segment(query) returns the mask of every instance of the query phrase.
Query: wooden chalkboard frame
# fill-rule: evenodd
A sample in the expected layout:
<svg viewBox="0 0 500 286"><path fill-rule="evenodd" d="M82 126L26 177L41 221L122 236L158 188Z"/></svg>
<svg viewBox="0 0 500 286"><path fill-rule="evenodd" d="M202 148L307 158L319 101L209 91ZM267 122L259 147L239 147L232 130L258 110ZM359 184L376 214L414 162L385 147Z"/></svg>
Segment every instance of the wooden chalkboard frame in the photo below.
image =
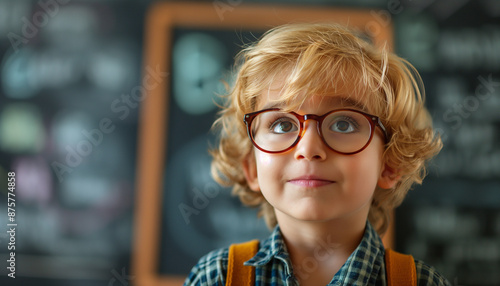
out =
<svg viewBox="0 0 500 286"><path fill-rule="evenodd" d="M170 73L170 61L172 50L173 27L229 29L244 30L256 29L265 30L278 25L295 22L335 22L370 32L376 46L386 45L391 50L393 46L393 28L391 23L381 22L375 11L355 9L303 6L291 6L249 5L235 1L214 1L209 3L156 3L150 8L146 19L143 62L144 76L153 69L165 73ZM139 122L139 136L136 195L136 205L134 221L134 239L133 243L131 284L143 286L182 285L185 278L159 274L162 200L162 181L168 140L167 136L169 104L170 77L168 75L153 88L145 89L142 99ZM393 231L390 230L384 239L386 244L392 245Z"/></svg>

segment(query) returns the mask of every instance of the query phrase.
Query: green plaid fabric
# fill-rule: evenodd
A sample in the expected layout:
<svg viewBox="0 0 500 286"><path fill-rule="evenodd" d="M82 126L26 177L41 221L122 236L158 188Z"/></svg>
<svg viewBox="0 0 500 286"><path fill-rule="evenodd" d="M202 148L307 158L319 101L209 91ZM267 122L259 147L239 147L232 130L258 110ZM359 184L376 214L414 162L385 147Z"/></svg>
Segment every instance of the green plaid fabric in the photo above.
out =
<svg viewBox="0 0 500 286"><path fill-rule="evenodd" d="M328 285L387 285L386 279L384 254L385 250L378 234L368 222L361 242L345 263L332 279ZM278 225L267 240L261 241L258 253L244 264L254 266L256 276L255 285L299 285L296 277L303 275L308 275L308 271L315 267L313 259L301 265L293 267ZM215 250L202 257L186 279L184 285L225 285L228 259L228 247L223 249ZM432 267L419 260L415 260L418 279L417 285L452 285ZM328 250L328 242L318 242L318 255Z"/></svg>

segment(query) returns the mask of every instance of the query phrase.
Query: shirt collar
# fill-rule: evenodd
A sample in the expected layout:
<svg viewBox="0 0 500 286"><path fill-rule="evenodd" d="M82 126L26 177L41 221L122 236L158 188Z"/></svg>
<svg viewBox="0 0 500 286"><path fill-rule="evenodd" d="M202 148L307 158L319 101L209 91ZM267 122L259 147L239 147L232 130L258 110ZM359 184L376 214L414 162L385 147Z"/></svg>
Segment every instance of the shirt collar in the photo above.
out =
<svg viewBox="0 0 500 286"><path fill-rule="evenodd" d="M341 285L353 285L361 282L365 285L374 285L384 262L384 246L378 234L372 226L371 223L367 221L364 235L360 243L341 268L336 274L331 282L332 284Z"/></svg>
<svg viewBox="0 0 500 286"><path fill-rule="evenodd" d="M268 263L274 257L285 260L285 262L289 260L289 256L278 224L274 229L270 236L265 240L261 242L259 250L256 255L246 262L245 261L245 265L254 266L260 266Z"/></svg>
<svg viewBox="0 0 500 286"><path fill-rule="evenodd" d="M373 285L379 273L383 263L383 259L384 249L383 244L378 234L372 226L370 222L367 221L364 234L360 243L341 268L332 279L331 284L340 285L352 285L356 282L363 282L363 285ZM249 260L245 262L245 265L254 266L261 266L267 264L274 258L282 261L286 266L287 270L291 270L291 261L282 236L279 226L276 226L268 239L261 242L259 250L256 255Z"/></svg>

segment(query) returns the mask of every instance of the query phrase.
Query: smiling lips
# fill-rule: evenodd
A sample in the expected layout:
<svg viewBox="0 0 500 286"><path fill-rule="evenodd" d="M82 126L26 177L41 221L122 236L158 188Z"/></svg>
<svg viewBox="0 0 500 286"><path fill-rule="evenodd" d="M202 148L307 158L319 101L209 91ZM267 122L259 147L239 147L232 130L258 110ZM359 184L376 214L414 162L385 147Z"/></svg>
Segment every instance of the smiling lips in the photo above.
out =
<svg viewBox="0 0 500 286"><path fill-rule="evenodd" d="M334 183L334 181L328 180L313 176L302 176L289 180L288 182L299 186L312 188L317 187L319 187Z"/></svg>

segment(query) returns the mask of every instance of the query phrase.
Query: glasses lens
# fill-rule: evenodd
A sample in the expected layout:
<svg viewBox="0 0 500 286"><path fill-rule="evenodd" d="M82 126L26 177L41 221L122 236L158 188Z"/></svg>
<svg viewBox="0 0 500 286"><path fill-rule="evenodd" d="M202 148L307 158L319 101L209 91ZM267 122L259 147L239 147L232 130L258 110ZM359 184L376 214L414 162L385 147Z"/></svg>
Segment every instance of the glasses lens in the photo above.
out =
<svg viewBox="0 0 500 286"><path fill-rule="evenodd" d="M325 117L321 126L321 134L326 144L334 150L343 153L353 153L362 149L369 142L372 132L372 126L369 119L364 115L355 111L343 110L332 112ZM262 149L271 152L279 152L287 149L293 145L300 136L300 122L294 115L287 112L277 111L266 111L256 116L251 124L251 132L252 138L255 144Z"/></svg>
<svg viewBox="0 0 500 286"><path fill-rule="evenodd" d="M291 146L296 140L298 138L300 129L300 123L296 117L290 113L278 111L268 111L262 113L255 117L252 123L252 136L255 144L266 151L276 152L284 150Z"/></svg>
<svg viewBox="0 0 500 286"><path fill-rule="evenodd" d="M356 152L363 148L369 141L371 134L371 125L369 119L359 113L352 111L337 111L328 115L324 120L321 128L323 137L326 143L333 149L339 152L346 153Z"/></svg>

